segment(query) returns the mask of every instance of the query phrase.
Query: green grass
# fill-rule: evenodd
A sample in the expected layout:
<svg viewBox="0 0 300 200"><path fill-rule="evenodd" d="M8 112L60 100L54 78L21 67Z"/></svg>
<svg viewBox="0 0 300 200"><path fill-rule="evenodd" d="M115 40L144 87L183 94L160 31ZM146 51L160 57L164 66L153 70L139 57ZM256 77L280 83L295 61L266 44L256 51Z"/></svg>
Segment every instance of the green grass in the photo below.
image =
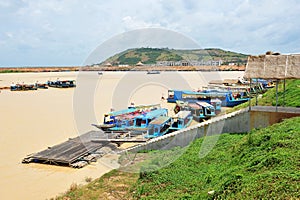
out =
<svg viewBox="0 0 300 200"><path fill-rule="evenodd" d="M286 89L284 94L284 85L282 80L278 86L278 106L296 107L300 107L300 80L286 80ZM263 97L258 99L258 105L261 106L275 106L276 104L276 89L275 87L271 89L270 89L261 96ZM249 106L249 102L247 102L237 106L230 110L228 111L230 112L238 110L245 108ZM256 102L255 101L255 96L251 101L251 105L254 106Z"/></svg>
<svg viewBox="0 0 300 200"><path fill-rule="evenodd" d="M300 199L300 194L299 190L300 172L300 118L296 118L287 120L281 124L277 124L265 129L255 130L248 134L225 134L221 135L216 145L206 157L200 159L199 152L204 139L195 140L188 150L178 159L170 165L162 169L148 173L140 178L131 188L137 199ZM208 195L208 191L215 191L213 195Z"/></svg>
<svg viewBox="0 0 300 200"><path fill-rule="evenodd" d="M203 138L196 140L186 149L178 148L166 151L142 151L133 156L137 162L132 168L134 170L141 169L140 174L115 170L84 186L72 185L69 191L56 199L300 199L300 117L296 117L263 129L253 130L249 133L239 134L222 134L213 149L203 158L199 156ZM300 80L288 80L286 86L286 106L300 106ZM259 105L275 105L275 87L265 93L259 101ZM283 104L282 93L279 94L279 105ZM240 109L248 105L244 104L233 109ZM281 92L284 86L280 85L279 90ZM214 190L213 194L207 193Z"/></svg>
<svg viewBox="0 0 300 200"><path fill-rule="evenodd" d="M72 186L68 192L63 196L56 199L148 199L300 199L300 117L296 118L288 119L283 122L264 129L257 130L253 130L249 133L239 134L222 134L213 149L203 158L199 157L199 153L203 142L203 138L194 141L184 153L172 163L160 169L154 168L154 171L146 172L141 172L139 175L135 173L128 173L121 171L115 170L92 182L85 186ZM172 155L173 150L167 150L164 155ZM150 156L158 151L149 151ZM151 162L159 163L160 159L156 159ZM215 191L212 195L208 194L209 191Z"/></svg>

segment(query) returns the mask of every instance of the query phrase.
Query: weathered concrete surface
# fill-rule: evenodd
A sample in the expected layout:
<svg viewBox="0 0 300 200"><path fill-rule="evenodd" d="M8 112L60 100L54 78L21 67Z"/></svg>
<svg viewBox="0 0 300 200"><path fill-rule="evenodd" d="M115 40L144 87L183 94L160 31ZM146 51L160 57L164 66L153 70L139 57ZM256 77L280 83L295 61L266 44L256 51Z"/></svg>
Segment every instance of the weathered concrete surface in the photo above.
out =
<svg viewBox="0 0 300 200"><path fill-rule="evenodd" d="M251 129L256 128L263 128L279 122L283 121L283 119L291 118L293 117L300 116L300 108L282 107L278 107L276 113L276 107L268 106L256 106L251 108L250 117L250 125Z"/></svg>
<svg viewBox="0 0 300 200"><path fill-rule="evenodd" d="M177 146L184 147L190 144L190 142L198 138L205 136L215 135L217 136L223 133L244 133L249 131L254 128L263 128L276 123L280 122L284 119L293 117L300 116L300 108L286 108L278 107L276 112L276 107L272 107L254 106L249 112L249 108L244 109L228 114L216 117L205 122L200 123L194 126L159 137L151 140L145 143L130 148L123 151L136 152L142 150L148 150L169 149L173 148Z"/></svg>

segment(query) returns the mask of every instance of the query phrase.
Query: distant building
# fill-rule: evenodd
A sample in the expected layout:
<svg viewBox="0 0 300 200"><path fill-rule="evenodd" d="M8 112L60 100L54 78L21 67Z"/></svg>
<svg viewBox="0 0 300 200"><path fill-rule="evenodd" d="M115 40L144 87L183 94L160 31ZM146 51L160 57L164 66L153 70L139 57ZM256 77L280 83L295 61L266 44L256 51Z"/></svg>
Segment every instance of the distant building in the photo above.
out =
<svg viewBox="0 0 300 200"><path fill-rule="evenodd" d="M138 66L143 66L144 64L140 61L135 65Z"/></svg>
<svg viewBox="0 0 300 200"><path fill-rule="evenodd" d="M221 66L222 64L222 60L210 60L206 61L200 60L202 61L193 60L189 61L185 60L180 60L182 61L157 61L156 65L159 66Z"/></svg>

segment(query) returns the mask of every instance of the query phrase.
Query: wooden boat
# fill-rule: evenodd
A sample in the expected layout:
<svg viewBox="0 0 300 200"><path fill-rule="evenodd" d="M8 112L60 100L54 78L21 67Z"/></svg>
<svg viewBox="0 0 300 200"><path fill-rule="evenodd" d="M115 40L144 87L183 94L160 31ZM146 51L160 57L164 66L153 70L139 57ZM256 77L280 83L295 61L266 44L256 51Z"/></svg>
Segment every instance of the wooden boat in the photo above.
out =
<svg viewBox="0 0 300 200"><path fill-rule="evenodd" d="M184 90L168 90L168 96L167 101L170 103L176 103L176 101L190 101L188 102L203 101L209 103L210 103L211 99L211 98L207 93L199 92Z"/></svg>
<svg viewBox="0 0 300 200"><path fill-rule="evenodd" d="M173 122L168 132L171 132L179 130L185 128L189 126L193 119L193 117L191 113L191 111L183 110L184 111L179 111L173 118Z"/></svg>
<svg viewBox="0 0 300 200"><path fill-rule="evenodd" d="M167 116L168 114L168 110L164 108L159 109L153 110L152 111L142 114L134 118L134 122L133 126L128 127L127 130L142 132L146 132L149 124L150 124L150 122L158 117L163 116Z"/></svg>
<svg viewBox="0 0 300 200"><path fill-rule="evenodd" d="M37 90L37 87L33 84L15 84L17 85L12 84L10 87L10 90L13 91L22 91L33 90Z"/></svg>
<svg viewBox="0 0 300 200"><path fill-rule="evenodd" d="M208 119L216 115L215 112L215 110L213 106L205 102L199 102L201 101L193 102L189 102L177 101L177 105L176 105L174 110L176 114L176 111L179 111L177 112L184 110L191 111L192 115L194 120L199 121L203 121L204 119Z"/></svg>
<svg viewBox="0 0 300 200"><path fill-rule="evenodd" d="M59 80L55 81L48 81L47 84L49 87L64 88L69 88L76 87L75 80L64 80L62 81Z"/></svg>
<svg viewBox="0 0 300 200"><path fill-rule="evenodd" d="M144 114L153 110L160 108L160 104L151 104L149 105L140 105L136 106L132 105L125 109L117 111L114 111L104 114L104 117L103 124L98 125L94 124L91 124L94 126L105 131L109 130L110 131L119 131L124 130L129 127L134 125L134 118L142 114Z"/></svg>
<svg viewBox="0 0 300 200"><path fill-rule="evenodd" d="M36 83L35 86L39 89L48 89L48 85L45 83Z"/></svg>
<svg viewBox="0 0 300 200"><path fill-rule="evenodd" d="M150 70L151 71L147 71L147 74L160 74L160 71Z"/></svg>
<svg viewBox="0 0 300 200"><path fill-rule="evenodd" d="M172 118L167 116L160 116L150 122L148 127L147 134L145 137L146 138L152 138L161 136L167 133L172 123Z"/></svg>
<svg viewBox="0 0 300 200"><path fill-rule="evenodd" d="M211 105L214 106L216 114L219 114L221 112L221 108L222 102L220 99L216 98L215 99L211 99Z"/></svg>
<svg viewBox="0 0 300 200"><path fill-rule="evenodd" d="M248 94L244 92L236 93L229 92L217 91L203 91L206 93L212 98L221 100L221 106L228 107L233 107L240 104L248 101L249 99ZM248 96L245 96L246 95Z"/></svg>

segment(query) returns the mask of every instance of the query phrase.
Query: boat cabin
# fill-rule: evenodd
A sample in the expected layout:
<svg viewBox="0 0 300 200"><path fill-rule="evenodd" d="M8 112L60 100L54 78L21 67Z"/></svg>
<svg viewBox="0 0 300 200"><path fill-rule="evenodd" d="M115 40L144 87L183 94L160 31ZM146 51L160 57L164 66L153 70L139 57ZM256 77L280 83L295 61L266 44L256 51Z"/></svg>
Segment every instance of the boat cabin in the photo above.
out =
<svg viewBox="0 0 300 200"><path fill-rule="evenodd" d="M160 116L150 122L148 128L147 135L144 137L148 138L152 138L161 136L167 133L172 123L172 118L167 116Z"/></svg>
<svg viewBox="0 0 300 200"><path fill-rule="evenodd" d="M176 106L175 109L177 108L178 111L187 110L187 111L191 111L192 117L193 115L194 120L198 121L202 121L203 119L207 119L211 117L216 115L214 107L210 104L205 102L195 101L197 102L186 102L178 101Z"/></svg>
<svg viewBox="0 0 300 200"><path fill-rule="evenodd" d="M205 93L199 92L190 91L186 90L168 90L168 96L167 101L170 103L176 103L176 101L187 101L191 102L200 101L204 101L208 103L210 103L211 98Z"/></svg>
<svg viewBox="0 0 300 200"><path fill-rule="evenodd" d="M170 128L169 127L170 132L179 130L187 127L188 126L189 126L192 121L193 117L191 111L185 110L181 110L183 111L179 111L173 118L173 122Z"/></svg>
<svg viewBox="0 0 300 200"><path fill-rule="evenodd" d="M130 128L147 128L150 122L156 118L162 116L167 116L168 112L167 109L162 108L160 109L153 110L144 114L138 115L140 116L135 117L134 121L134 125Z"/></svg>

